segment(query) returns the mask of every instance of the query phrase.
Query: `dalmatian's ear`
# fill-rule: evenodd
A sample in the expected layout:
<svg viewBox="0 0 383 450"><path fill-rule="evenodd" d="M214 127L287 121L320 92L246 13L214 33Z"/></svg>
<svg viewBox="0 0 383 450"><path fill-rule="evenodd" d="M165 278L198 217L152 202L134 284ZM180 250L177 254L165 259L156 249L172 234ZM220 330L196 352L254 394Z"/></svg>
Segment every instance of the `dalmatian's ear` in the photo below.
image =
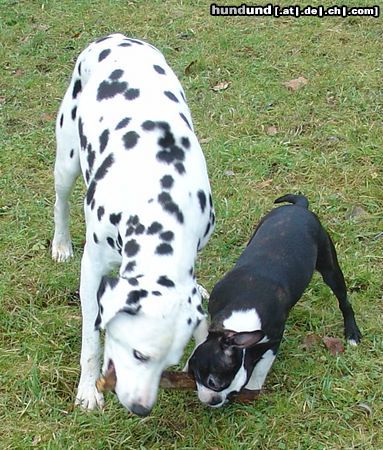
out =
<svg viewBox="0 0 383 450"><path fill-rule="evenodd" d="M119 313L126 313L132 315L136 315L142 307L138 302L140 298L145 296L146 291L130 291L127 298L127 290L125 284L121 278L115 278L104 276L101 281L97 294L98 308L99 308L97 318L95 322L95 329L104 329L111 320Z"/></svg>

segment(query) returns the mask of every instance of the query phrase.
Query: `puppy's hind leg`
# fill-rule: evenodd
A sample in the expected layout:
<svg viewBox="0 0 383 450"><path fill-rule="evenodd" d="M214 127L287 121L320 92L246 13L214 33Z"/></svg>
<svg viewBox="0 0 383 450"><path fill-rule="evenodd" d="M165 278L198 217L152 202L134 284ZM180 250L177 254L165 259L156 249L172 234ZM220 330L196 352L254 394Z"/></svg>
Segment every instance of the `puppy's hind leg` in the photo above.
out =
<svg viewBox="0 0 383 450"><path fill-rule="evenodd" d="M56 197L54 212L55 231L52 243L52 258L59 262L69 259L73 254L69 228L69 199L74 183L80 172L80 168L78 144L78 138L76 124L77 122L73 119L73 115L70 111L73 101L70 97L67 92L59 112L56 127L57 151L54 173Z"/></svg>
<svg viewBox="0 0 383 450"><path fill-rule="evenodd" d="M342 313L344 322L344 334L350 345L357 345L360 341L361 337L361 333L356 323L353 309L348 299L346 286L343 274L341 270L338 262L335 248L329 236L325 235L322 240L323 244L319 248L316 268L321 274L325 283L329 286L337 298L339 303L339 307Z"/></svg>

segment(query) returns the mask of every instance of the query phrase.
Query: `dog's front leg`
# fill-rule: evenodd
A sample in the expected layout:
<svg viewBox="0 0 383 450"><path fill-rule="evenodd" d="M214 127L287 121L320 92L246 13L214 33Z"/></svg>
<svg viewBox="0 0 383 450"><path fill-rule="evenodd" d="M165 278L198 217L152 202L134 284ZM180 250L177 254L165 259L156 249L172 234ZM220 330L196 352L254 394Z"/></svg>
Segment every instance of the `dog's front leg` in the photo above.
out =
<svg viewBox="0 0 383 450"><path fill-rule="evenodd" d="M201 343L205 341L208 335L208 322L205 316L203 318L193 331L193 337L195 341L195 346L192 353L191 354L182 370L184 372L188 372L189 368L189 361L195 350Z"/></svg>
<svg viewBox="0 0 383 450"><path fill-rule="evenodd" d="M85 409L91 410L97 407L103 408L104 402L103 395L98 392L95 385L100 372L100 335L99 331L95 329L95 321L98 313L97 292L102 275L104 275L102 268L97 263L97 258L92 258L89 254L88 247L86 244L81 264L81 271L80 292L82 316L82 338L81 357L80 361L81 365L81 374L76 397L75 403Z"/></svg>

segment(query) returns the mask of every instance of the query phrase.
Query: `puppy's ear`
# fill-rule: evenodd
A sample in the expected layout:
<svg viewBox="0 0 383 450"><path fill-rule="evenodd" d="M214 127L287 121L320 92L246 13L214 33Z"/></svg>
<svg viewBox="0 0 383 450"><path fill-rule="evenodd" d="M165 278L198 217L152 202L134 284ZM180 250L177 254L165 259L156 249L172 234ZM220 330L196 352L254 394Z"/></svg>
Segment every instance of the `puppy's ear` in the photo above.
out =
<svg viewBox="0 0 383 450"><path fill-rule="evenodd" d="M252 331L246 332L236 332L229 330L225 330L223 338L222 343L226 348L233 347L244 349L252 347L256 344L263 339L264 335L263 331L259 330Z"/></svg>

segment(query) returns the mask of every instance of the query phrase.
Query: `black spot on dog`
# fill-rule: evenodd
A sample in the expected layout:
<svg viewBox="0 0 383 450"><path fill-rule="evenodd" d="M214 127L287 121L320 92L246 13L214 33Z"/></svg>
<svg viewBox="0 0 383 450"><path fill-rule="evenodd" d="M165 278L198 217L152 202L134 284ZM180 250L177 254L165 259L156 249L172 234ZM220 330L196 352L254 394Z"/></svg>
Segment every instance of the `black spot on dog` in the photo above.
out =
<svg viewBox="0 0 383 450"><path fill-rule="evenodd" d="M126 303L130 304L131 303L136 303L142 298L143 298L147 297L148 293L146 290L142 289L138 290L134 290L129 293L127 298Z"/></svg>
<svg viewBox="0 0 383 450"><path fill-rule="evenodd" d="M173 177L170 175L166 175L162 177L160 181L162 188L166 189L170 189L173 185L174 181Z"/></svg>
<svg viewBox="0 0 383 450"><path fill-rule="evenodd" d="M126 244L124 250L127 256L130 257L135 256L138 252L140 248L139 244L137 243L135 239L130 239Z"/></svg>
<svg viewBox="0 0 383 450"><path fill-rule="evenodd" d="M185 103L186 103L186 98L183 91L181 90L180 89L180 94Z"/></svg>
<svg viewBox="0 0 383 450"><path fill-rule="evenodd" d="M135 230L134 231L134 227L130 226L129 226L126 231L125 237L127 237L133 234Z"/></svg>
<svg viewBox="0 0 383 450"><path fill-rule="evenodd" d="M188 303L191 304L191 297L188 298Z"/></svg>
<svg viewBox="0 0 383 450"><path fill-rule="evenodd" d="M147 232L147 234L152 235L157 233L162 230L163 226L159 223L158 222L154 222L148 227Z"/></svg>
<svg viewBox="0 0 383 450"><path fill-rule="evenodd" d="M86 183L87 183L89 182L90 176L89 170L87 170L85 171L85 175Z"/></svg>
<svg viewBox="0 0 383 450"><path fill-rule="evenodd" d="M165 131L170 131L170 126L168 122L162 121L158 121L157 124L157 126L161 129Z"/></svg>
<svg viewBox="0 0 383 450"><path fill-rule="evenodd" d="M175 168L180 175L184 174L186 171L184 166L181 162L177 162L175 165Z"/></svg>
<svg viewBox="0 0 383 450"><path fill-rule="evenodd" d="M139 97L140 93L140 90L135 88L129 88L131 89L127 89L124 95L124 97L128 100L133 100Z"/></svg>
<svg viewBox="0 0 383 450"><path fill-rule="evenodd" d="M206 203L206 194L201 190L200 189L197 193L197 194L199 201L202 213L205 211Z"/></svg>
<svg viewBox="0 0 383 450"><path fill-rule="evenodd" d="M157 291L152 291L152 294L155 296L162 296L161 292Z"/></svg>
<svg viewBox="0 0 383 450"><path fill-rule="evenodd" d="M74 107L71 112L72 121L73 119L74 121L76 117L77 107Z"/></svg>
<svg viewBox="0 0 383 450"><path fill-rule="evenodd" d="M183 113L179 113L180 115L180 116L186 124L191 131L192 129L192 128L186 117Z"/></svg>
<svg viewBox="0 0 383 450"><path fill-rule="evenodd" d="M174 136L173 135L169 130L165 130L165 133L163 137L162 137L158 140L158 144L162 147L167 148L175 144Z"/></svg>
<svg viewBox="0 0 383 450"><path fill-rule="evenodd" d="M190 147L190 141L188 137L182 137L181 141L181 145L182 144L184 148L189 149Z"/></svg>
<svg viewBox="0 0 383 450"><path fill-rule="evenodd" d="M115 95L123 93L126 89L127 87L127 83L125 82L113 81L112 82L106 81L102 81L98 87L97 98L98 101L101 101L105 99L109 99L114 97Z"/></svg>
<svg viewBox="0 0 383 450"><path fill-rule="evenodd" d="M135 230L135 234L138 235L143 234L145 230L145 226L142 224L138 224Z"/></svg>
<svg viewBox="0 0 383 450"><path fill-rule="evenodd" d="M74 154L74 149L71 149L70 154L70 158L73 158Z"/></svg>
<svg viewBox="0 0 383 450"><path fill-rule="evenodd" d="M114 213L110 214L109 219L111 224L114 225L118 225L121 219L122 214L121 212L117 214Z"/></svg>
<svg viewBox="0 0 383 450"><path fill-rule="evenodd" d="M105 208L102 206L100 206L97 211L97 216L99 221L101 221L102 218L105 212Z"/></svg>
<svg viewBox="0 0 383 450"><path fill-rule="evenodd" d="M89 172L91 172L94 164L96 153L95 151L92 151L92 147L91 144L88 144L88 153L87 160L89 168Z"/></svg>
<svg viewBox="0 0 383 450"><path fill-rule="evenodd" d="M173 253L173 249L172 246L166 243L162 243L156 247L156 249L155 253L159 255L169 255Z"/></svg>
<svg viewBox="0 0 383 450"><path fill-rule="evenodd" d="M96 244L98 244L99 241L97 236L96 233L93 233L93 239Z"/></svg>
<svg viewBox="0 0 383 450"><path fill-rule="evenodd" d="M161 275L157 281L157 283L163 286L168 287L174 287L175 285L176 284L165 275L162 276Z"/></svg>
<svg viewBox="0 0 383 450"><path fill-rule="evenodd" d="M164 162L168 164L170 164L177 160L180 161L184 160L185 154L184 156L184 151L179 147L175 145L171 145L169 150L164 149L164 150L159 151L156 156L159 161Z"/></svg>
<svg viewBox="0 0 383 450"><path fill-rule="evenodd" d="M117 79L121 78L124 73L124 71L120 69L116 69L109 75L109 79L114 80L119 80Z"/></svg>
<svg viewBox="0 0 383 450"><path fill-rule="evenodd" d="M104 37L100 38L94 42L96 43L96 44L104 41L111 38L111 36L106 36Z"/></svg>
<svg viewBox="0 0 383 450"><path fill-rule="evenodd" d="M93 199L95 193L96 187L96 181L94 180L93 179L89 186L87 190L86 199L88 205L90 205Z"/></svg>
<svg viewBox="0 0 383 450"><path fill-rule="evenodd" d="M197 293L197 289L194 287L192 290L192 295L195 295Z"/></svg>
<svg viewBox="0 0 383 450"><path fill-rule="evenodd" d="M210 230L211 226L210 222L209 221L206 227L205 232L203 237L206 237L208 234Z"/></svg>
<svg viewBox="0 0 383 450"><path fill-rule="evenodd" d="M202 308L201 304L199 304L196 309L198 309L196 310L202 314L204 314L203 308Z"/></svg>
<svg viewBox="0 0 383 450"><path fill-rule="evenodd" d="M81 81L79 78L74 84L72 95L72 96L74 100L77 96L79 92L80 94L82 87Z"/></svg>
<svg viewBox="0 0 383 450"><path fill-rule="evenodd" d="M103 152L105 149L109 139L109 135L110 133L108 129L105 129L102 133L99 138L100 146L100 153L104 153Z"/></svg>
<svg viewBox="0 0 383 450"><path fill-rule="evenodd" d="M148 121L144 121L141 126L145 131L150 131L154 129L155 127L155 122L154 122L150 120L146 120Z"/></svg>
<svg viewBox="0 0 383 450"><path fill-rule="evenodd" d="M192 321L192 319L190 318L188 318L187 323L189 325L191 325Z"/></svg>
<svg viewBox="0 0 383 450"><path fill-rule="evenodd" d="M112 165L114 163L114 159L113 154L111 154L107 156L100 166L96 172L95 176L95 180L99 181L100 180L105 176L109 169Z"/></svg>
<svg viewBox="0 0 383 450"><path fill-rule="evenodd" d="M100 62L106 58L111 52L111 50L110 49L106 49L102 51L101 52L99 55L98 60Z"/></svg>
<svg viewBox="0 0 383 450"><path fill-rule="evenodd" d="M131 261L126 265L125 270L125 272L129 272L133 271L136 265L136 262L135 261Z"/></svg>
<svg viewBox="0 0 383 450"><path fill-rule="evenodd" d="M85 149L87 146L87 138L84 133L83 128L83 123L81 118L79 118L78 124L78 128L80 140L80 145L82 149Z"/></svg>
<svg viewBox="0 0 383 450"><path fill-rule="evenodd" d="M127 225L130 224L137 225L139 223L139 219L138 215L133 215L135 216L130 216L128 220L127 221Z"/></svg>
<svg viewBox="0 0 383 450"><path fill-rule="evenodd" d="M131 119L132 118L125 117L127 118L122 119L117 125L115 129L116 130L122 129L122 128L126 127L129 123Z"/></svg>
<svg viewBox="0 0 383 450"><path fill-rule="evenodd" d="M177 103L179 103L179 100L178 99L172 92L168 91L164 91L164 94L171 100Z"/></svg>
<svg viewBox="0 0 383 450"><path fill-rule="evenodd" d="M171 241L174 239L174 233L171 231L168 231L160 233L160 237L162 240L170 242Z"/></svg>
<svg viewBox="0 0 383 450"><path fill-rule="evenodd" d="M162 193L158 195L158 200L164 210L171 214L174 214L179 222L183 223L184 219L183 215L178 206L172 199L170 195L166 192L162 192Z"/></svg>
<svg viewBox="0 0 383 450"><path fill-rule="evenodd" d="M213 202L211 193L209 193L209 203L211 209L213 206Z"/></svg>
<svg viewBox="0 0 383 450"><path fill-rule="evenodd" d="M95 199L93 199L91 203L91 210L94 210L96 202L95 203Z"/></svg>
<svg viewBox="0 0 383 450"><path fill-rule="evenodd" d="M132 277L130 278L128 278L128 283L133 286L137 286L139 283L137 279L138 278Z"/></svg>
<svg viewBox="0 0 383 450"><path fill-rule="evenodd" d="M153 65L154 70L158 73L161 74L165 74L165 71L161 66L157 65Z"/></svg>
<svg viewBox="0 0 383 450"><path fill-rule="evenodd" d="M64 114L61 114L60 119L60 127L62 127L63 126Z"/></svg>
<svg viewBox="0 0 383 450"><path fill-rule="evenodd" d="M189 270L189 273L192 277L194 270L194 269L192 266Z"/></svg>
<svg viewBox="0 0 383 450"><path fill-rule="evenodd" d="M137 143L139 138L140 137L138 133L134 131L130 131L126 133L122 138L125 148L128 150L132 149Z"/></svg>
<svg viewBox="0 0 383 450"><path fill-rule="evenodd" d="M140 45L144 45L144 43L138 40L131 38L126 38L126 40L132 43L134 43Z"/></svg>
<svg viewBox="0 0 383 450"><path fill-rule="evenodd" d="M118 45L121 47L129 47L132 45L128 42L124 42Z"/></svg>
<svg viewBox="0 0 383 450"><path fill-rule="evenodd" d="M120 248L121 248L123 243L120 233L118 233L117 239L117 243Z"/></svg>
<svg viewBox="0 0 383 450"><path fill-rule="evenodd" d="M106 238L108 244L109 244L110 247L114 249L115 247L115 243L113 238L109 237L107 237L107 240Z"/></svg>

